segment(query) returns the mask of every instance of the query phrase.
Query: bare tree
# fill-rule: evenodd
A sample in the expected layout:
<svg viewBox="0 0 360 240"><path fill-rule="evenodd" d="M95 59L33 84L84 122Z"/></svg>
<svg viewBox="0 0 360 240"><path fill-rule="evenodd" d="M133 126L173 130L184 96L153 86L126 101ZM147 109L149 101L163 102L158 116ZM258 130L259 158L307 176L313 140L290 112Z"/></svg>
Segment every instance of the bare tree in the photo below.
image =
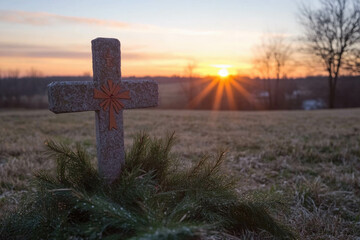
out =
<svg viewBox="0 0 360 240"><path fill-rule="evenodd" d="M263 37L261 44L255 47L255 52L253 60L254 67L264 81L264 88L268 95L268 105L270 109L277 108L279 107L279 99L280 95L279 88L279 83L280 79L286 78L290 70L290 63L292 60L292 53L293 53L291 45L287 43L286 38L282 35L268 35L265 37ZM272 84L273 80L275 80L275 85Z"/></svg>
<svg viewBox="0 0 360 240"><path fill-rule="evenodd" d="M336 89L341 67L342 69L344 59L349 56L351 52L353 52L360 40L360 0L320 0L321 6L319 9L314 10L310 7L303 5L300 9L300 22L304 30L302 39L306 52L320 59L328 74L329 94L329 108L334 108L335 104Z"/></svg>
<svg viewBox="0 0 360 240"><path fill-rule="evenodd" d="M20 74L20 70L18 69L11 69L7 71L7 78L15 79L19 78Z"/></svg>
<svg viewBox="0 0 360 240"><path fill-rule="evenodd" d="M82 76L85 77L91 77L91 73L89 71L85 71L85 73L84 71Z"/></svg>
<svg viewBox="0 0 360 240"><path fill-rule="evenodd" d="M186 66L184 70L186 78L184 82L183 80L181 83L181 86L182 90L185 95L187 99L187 103L190 104L195 97L196 87L196 83L195 74L194 72L197 66L198 65L194 62L189 62ZM192 106L187 106L190 107Z"/></svg>
<svg viewBox="0 0 360 240"><path fill-rule="evenodd" d="M28 77L37 78L42 77L43 75L41 71L36 69L32 67L33 68L31 68L27 71L27 75Z"/></svg>
<svg viewBox="0 0 360 240"><path fill-rule="evenodd" d="M344 62L344 68L346 72L350 75L356 74L354 75L360 75L360 48L351 52Z"/></svg>

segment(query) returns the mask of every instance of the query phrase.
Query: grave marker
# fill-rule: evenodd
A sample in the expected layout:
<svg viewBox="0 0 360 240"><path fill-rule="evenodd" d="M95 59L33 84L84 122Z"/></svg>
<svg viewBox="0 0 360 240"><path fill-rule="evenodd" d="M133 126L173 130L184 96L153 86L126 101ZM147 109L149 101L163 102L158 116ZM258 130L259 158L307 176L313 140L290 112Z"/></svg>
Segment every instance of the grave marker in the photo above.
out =
<svg viewBox="0 0 360 240"><path fill-rule="evenodd" d="M158 86L156 82L152 80L136 80L132 81L128 80L121 81L121 73L120 42L116 39L102 38L92 39L93 81L84 81L54 82L48 85L49 109L55 113L62 113L88 111L95 111L98 167L101 175L110 183L117 178L121 171L121 167L125 159L124 143L123 120L122 109L127 109L151 107L157 106L158 100Z"/></svg>

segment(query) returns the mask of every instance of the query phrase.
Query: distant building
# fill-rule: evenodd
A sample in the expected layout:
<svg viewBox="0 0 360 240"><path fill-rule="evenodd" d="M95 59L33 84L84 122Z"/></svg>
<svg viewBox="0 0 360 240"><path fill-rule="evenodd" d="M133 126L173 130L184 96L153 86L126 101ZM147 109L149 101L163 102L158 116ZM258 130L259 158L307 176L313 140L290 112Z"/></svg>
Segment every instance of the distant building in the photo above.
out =
<svg viewBox="0 0 360 240"><path fill-rule="evenodd" d="M267 91L263 91L259 93L258 96L260 98L268 98L269 96L269 92Z"/></svg>
<svg viewBox="0 0 360 240"><path fill-rule="evenodd" d="M292 91L292 93L290 94L286 94L286 99L298 99L298 98L306 96L310 94L311 92L309 90L300 89Z"/></svg>
<svg viewBox="0 0 360 240"><path fill-rule="evenodd" d="M321 99L307 99L309 100L304 100L302 103L302 108L305 110L313 110L325 108L326 106L325 102Z"/></svg>

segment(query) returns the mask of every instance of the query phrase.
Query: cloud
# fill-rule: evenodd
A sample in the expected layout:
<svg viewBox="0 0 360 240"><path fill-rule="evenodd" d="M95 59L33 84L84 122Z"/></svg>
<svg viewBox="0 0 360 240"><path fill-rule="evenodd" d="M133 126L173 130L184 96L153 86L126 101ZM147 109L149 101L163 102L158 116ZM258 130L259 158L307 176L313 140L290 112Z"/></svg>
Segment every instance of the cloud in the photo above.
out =
<svg viewBox="0 0 360 240"><path fill-rule="evenodd" d="M70 16L66 16L54 14L43 12L36 12L16 11L12 11L0 10L0 21L4 22L25 24L29 25L38 26L54 25L56 24L67 23L71 24L76 23L81 24L101 26L106 26L118 28L126 28L130 27L130 24L125 22L107 20L103 20L92 18L85 18Z"/></svg>
<svg viewBox="0 0 360 240"><path fill-rule="evenodd" d="M123 54L123 58L127 60L171 60L180 59L187 58L185 57L170 53L165 53L147 52L129 52L129 51Z"/></svg>
<svg viewBox="0 0 360 240"><path fill-rule="evenodd" d="M10 50L8 49L17 50L26 50L30 49L35 50L33 49L50 50L54 48L55 47L49 46L40 45L30 44L7 42L0 42L0 50L4 50L5 49Z"/></svg>
<svg viewBox="0 0 360 240"><path fill-rule="evenodd" d="M188 29L166 28L154 25L138 24L131 23L113 20L105 20L94 18L90 18L70 16L66 16L43 12L11 11L13 10L0 10L0 22L23 24L35 26L50 26L60 24L82 24L90 26L105 27L137 32L165 33L169 34L192 35L210 35L219 34L219 31L212 31L194 30Z"/></svg>
<svg viewBox="0 0 360 240"><path fill-rule="evenodd" d="M50 46L46 46L34 44L11 43L5 42L0 42L0 56L3 57L28 58L48 58L75 59L91 59L91 54L90 49L87 51L72 50L62 47ZM122 58L127 61L150 60L175 60L188 59L188 57L181 55L165 52L142 52L128 50L122 54Z"/></svg>
<svg viewBox="0 0 360 240"><path fill-rule="evenodd" d="M35 58L70 58L79 59L83 58L83 59L91 57L91 53L84 51L72 51L62 48L54 46L46 46L34 44L12 43L4 42L0 42L0 56L5 57L12 57Z"/></svg>
<svg viewBox="0 0 360 240"><path fill-rule="evenodd" d="M0 55L3 57L7 57L28 58L52 58L79 59L88 59L91 57L91 53L81 52L59 51L45 51L47 52L39 51L28 51L24 52L16 51L4 50L0 50Z"/></svg>

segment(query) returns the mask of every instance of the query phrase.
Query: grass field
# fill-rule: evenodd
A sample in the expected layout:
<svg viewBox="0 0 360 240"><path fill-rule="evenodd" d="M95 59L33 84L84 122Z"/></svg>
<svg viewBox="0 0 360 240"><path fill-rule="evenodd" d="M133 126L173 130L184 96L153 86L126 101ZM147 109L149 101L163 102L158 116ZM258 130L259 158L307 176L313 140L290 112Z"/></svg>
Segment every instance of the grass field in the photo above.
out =
<svg viewBox="0 0 360 240"><path fill-rule="evenodd" d="M318 111L227 112L154 110L133 110L124 112L125 132L125 145L130 146L134 135L141 131L146 131L152 136L164 136L169 132L175 131L178 139L174 149L184 165L188 165L203 155L216 155L220 149L227 149L226 165L229 172L239 178L238 190L240 194L250 191L264 192L279 196L289 204L289 211L279 217L295 229L301 239L357 239L360 235L360 109L348 109L350 110ZM56 115L48 111L14 111L0 111L0 216L17 205L22 196L26 194L33 173L42 169L53 169L55 162L49 161L44 151L44 140L51 139L72 145L79 141L95 159L95 144L94 113L80 113Z"/></svg>

